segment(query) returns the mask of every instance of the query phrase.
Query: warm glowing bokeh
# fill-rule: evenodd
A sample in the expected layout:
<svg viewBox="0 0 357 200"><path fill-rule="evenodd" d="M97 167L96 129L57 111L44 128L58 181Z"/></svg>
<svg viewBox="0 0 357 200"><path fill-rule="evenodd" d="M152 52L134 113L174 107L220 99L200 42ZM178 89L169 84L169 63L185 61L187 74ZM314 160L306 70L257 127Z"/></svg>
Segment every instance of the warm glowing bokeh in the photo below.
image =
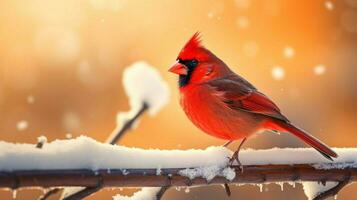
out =
<svg viewBox="0 0 357 200"><path fill-rule="evenodd" d="M357 54L357 0L295 0L228 0L224 1L202 0L59 0L1 0L0 8L0 140L35 143L38 135L46 135L48 139L65 138L70 132L73 137L84 134L103 142L115 126L116 111L129 109L128 100L123 91L121 80L123 68L138 60L144 60L157 67L169 83L172 94L170 103L154 118L145 115L137 129L127 134L120 143L128 146L171 149L204 148L210 145L219 145L225 142L206 135L192 125L179 107L176 77L167 71L183 45L194 32L201 31L204 45L214 52L238 73L245 77L274 100L291 120L332 146L347 147L357 146L357 78L356 62ZM269 199L305 199L301 186L296 189L286 185L283 193L277 185L264 186L266 192L259 194L259 188L251 186L232 187L233 198L242 199L264 198ZM298 140L288 135L262 134L248 141L245 147L258 148L303 146ZM165 199L228 199L220 186L194 188L187 194L183 191L170 190ZM355 199L357 186L346 187L339 195L339 199ZM21 190L18 194L18 199L33 199L41 193L37 190ZM104 190L87 199L109 199L120 190ZM0 199L11 199L11 192L0 191Z"/></svg>

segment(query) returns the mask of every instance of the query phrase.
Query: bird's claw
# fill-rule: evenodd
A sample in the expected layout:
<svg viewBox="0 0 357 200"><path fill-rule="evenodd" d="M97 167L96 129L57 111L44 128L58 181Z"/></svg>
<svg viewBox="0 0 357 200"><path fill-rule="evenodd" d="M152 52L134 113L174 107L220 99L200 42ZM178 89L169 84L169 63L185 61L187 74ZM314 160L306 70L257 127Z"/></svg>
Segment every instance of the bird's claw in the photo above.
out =
<svg viewBox="0 0 357 200"><path fill-rule="evenodd" d="M233 165L235 160L236 162L237 160L237 165L241 173L243 173L243 166L240 161L238 155L238 153L236 152L232 155L233 156L229 158L229 166L232 167L236 167Z"/></svg>

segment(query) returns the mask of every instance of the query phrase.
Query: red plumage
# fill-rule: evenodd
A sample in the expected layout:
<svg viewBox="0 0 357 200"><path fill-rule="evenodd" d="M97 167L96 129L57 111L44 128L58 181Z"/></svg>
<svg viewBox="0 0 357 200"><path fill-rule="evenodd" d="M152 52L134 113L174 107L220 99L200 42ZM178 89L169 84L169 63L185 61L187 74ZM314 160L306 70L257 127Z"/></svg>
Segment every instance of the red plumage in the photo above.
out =
<svg viewBox="0 0 357 200"><path fill-rule="evenodd" d="M227 65L206 48L201 45L200 37L197 32L187 43L181 51L177 59L178 62L168 71L179 74L179 79L181 99L181 106L189 118L194 124L205 132L215 137L231 141L241 139L245 139L254 134L261 131L267 130L291 133L299 138L317 150L328 159L332 160L331 157L337 157L336 153L317 139L300 129L291 124L287 118L283 115L277 105L266 96L260 92L251 84L243 78L231 71ZM236 153L238 155L239 149Z"/></svg>

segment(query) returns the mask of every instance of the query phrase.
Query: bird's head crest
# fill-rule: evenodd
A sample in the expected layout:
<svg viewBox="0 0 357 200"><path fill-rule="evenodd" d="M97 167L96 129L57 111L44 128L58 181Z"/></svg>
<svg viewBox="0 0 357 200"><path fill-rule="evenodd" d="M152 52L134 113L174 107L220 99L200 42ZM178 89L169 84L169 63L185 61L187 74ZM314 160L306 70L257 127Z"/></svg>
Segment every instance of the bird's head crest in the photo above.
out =
<svg viewBox="0 0 357 200"><path fill-rule="evenodd" d="M183 50L187 50L187 51L196 49L202 47L201 42L201 37L200 32L196 32L190 39L186 44L183 49Z"/></svg>
<svg viewBox="0 0 357 200"><path fill-rule="evenodd" d="M178 58L183 59L191 59L198 53L199 49L200 49L204 48L202 44L201 43L201 34L198 32L196 32L185 45L182 49L178 57Z"/></svg>

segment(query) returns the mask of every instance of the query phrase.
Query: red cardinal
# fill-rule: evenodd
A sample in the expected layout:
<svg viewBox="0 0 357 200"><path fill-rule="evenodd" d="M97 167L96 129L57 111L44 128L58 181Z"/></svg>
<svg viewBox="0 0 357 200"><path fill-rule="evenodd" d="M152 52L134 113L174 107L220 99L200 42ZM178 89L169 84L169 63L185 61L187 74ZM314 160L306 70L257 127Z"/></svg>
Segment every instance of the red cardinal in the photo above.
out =
<svg viewBox="0 0 357 200"><path fill-rule="evenodd" d="M181 105L186 114L194 124L208 134L221 139L228 140L225 146L235 140L243 139L237 150L230 160L231 165L235 159L240 164L238 157L240 148L246 139L255 133L267 130L277 132L288 132L298 137L321 153L325 157L330 160L338 155L326 145L311 135L293 125L281 112L275 103L270 100L267 96L260 92L249 82L229 69L227 65L210 51L201 45L199 33L196 33L187 43L180 52L176 63L168 71L179 75L179 85L181 97Z"/></svg>

